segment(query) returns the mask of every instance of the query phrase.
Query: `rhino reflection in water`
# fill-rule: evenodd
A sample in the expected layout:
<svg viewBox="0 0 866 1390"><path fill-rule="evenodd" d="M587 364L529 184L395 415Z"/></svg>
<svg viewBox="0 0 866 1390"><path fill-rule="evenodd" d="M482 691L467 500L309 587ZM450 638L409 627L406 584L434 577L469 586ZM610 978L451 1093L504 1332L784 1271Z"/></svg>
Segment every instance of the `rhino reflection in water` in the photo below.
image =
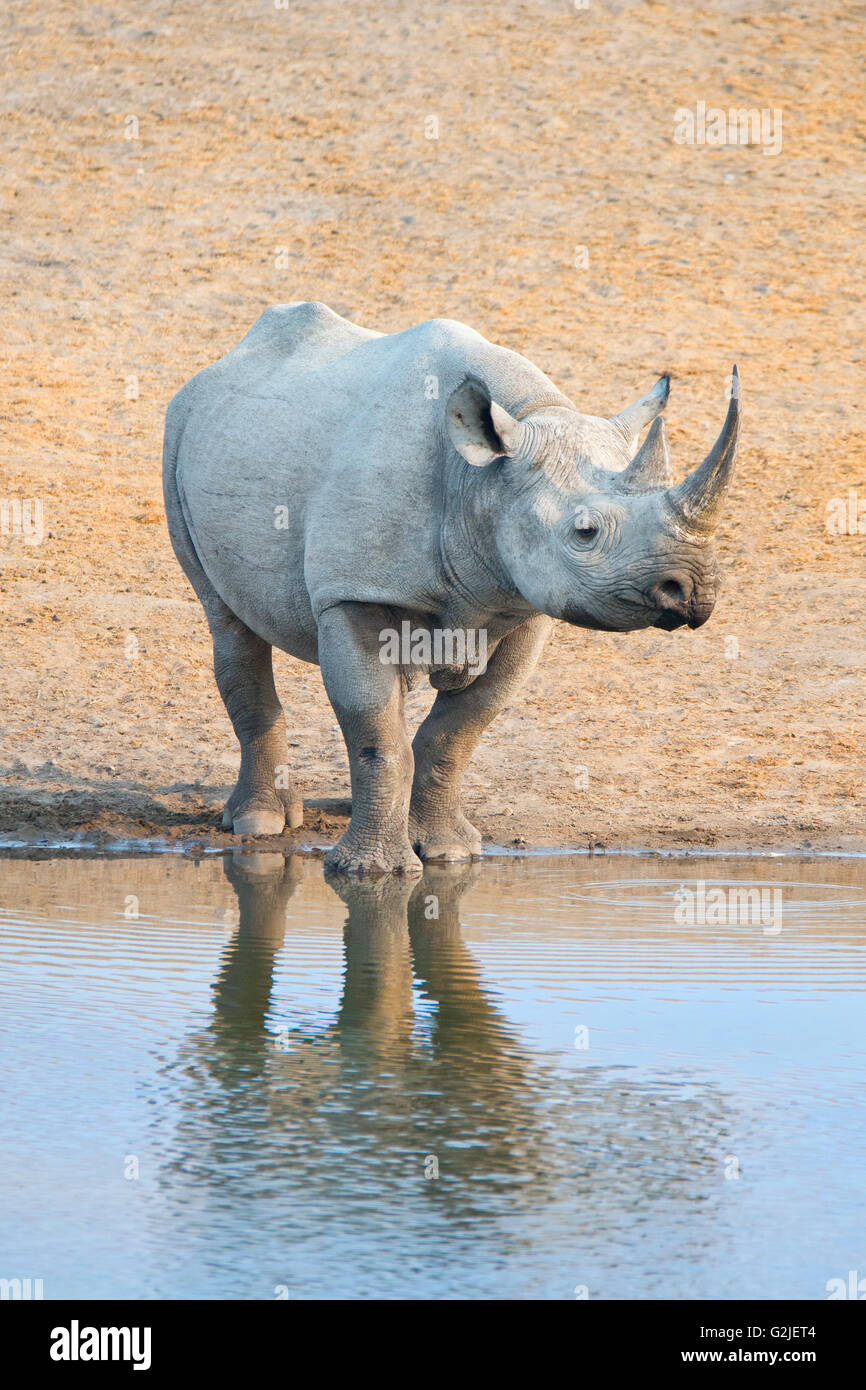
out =
<svg viewBox="0 0 866 1390"><path fill-rule="evenodd" d="M608 1221L611 1201L689 1201L719 1190L719 1156L727 1152L725 1099L698 1086L643 1084L623 1071L576 1059L566 1027L562 1054L533 1053L505 1017L461 936L460 903L480 866L428 866L420 883L394 875L366 881L346 876L328 880L345 903L343 994L331 1020L282 1027L272 1008L273 973L285 939L287 906L301 875L296 859L256 852L223 860L240 905L240 926L227 947L214 988L214 1014L208 1028L189 1039L171 1076L181 1083L180 1121L174 1129L171 1183L194 1181L199 1191L247 1191L252 1180L284 1210L287 1192L341 1207L363 1192L380 1191L382 1202L433 1202L456 1218L542 1210L547 1203L570 1203L583 1226ZM424 1178L428 1157L440 1166L437 1181ZM427 914L435 897L439 919Z"/></svg>
<svg viewBox="0 0 866 1390"><path fill-rule="evenodd" d="M300 878L296 860L274 853L237 854L223 861L239 902L240 920L214 986L214 1017L208 1038L199 1038L195 1067L198 1083L195 1110L210 1096L220 1151L233 1141L232 1130L246 1144L250 1125L266 1096L267 1126L278 1146L314 1145L324 1151L372 1149L389 1163L402 1156L419 1172L424 1156L457 1144L449 1161L451 1177L472 1171L501 1184L526 1181L538 1168L540 1158L532 1156L532 1089L526 1074L530 1064L518 1040L481 984L477 965L462 940L458 904L480 866L444 865L427 868L421 882L394 875L370 879L330 876L329 882L345 903L343 996L332 1022L312 1031L303 1027L267 1030L275 960L285 940L287 904ZM428 1033L416 1021L414 989L436 1010ZM425 916L434 897L438 918ZM480 1164L477 1149L483 1132L483 1153ZM260 1077L261 1090L249 1084Z"/></svg>
<svg viewBox="0 0 866 1390"><path fill-rule="evenodd" d="M393 336L366 330L313 303L269 308L235 349L193 378L171 402L165 423L164 478L168 524L176 554L203 604L213 637L215 676L241 746L240 778L225 807L224 825L239 834L268 835L301 823L301 801L284 786L288 758L282 709L272 680L272 647L318 665L347 744L352 786L352 814L347 832L327 858L342 873L421 872L421 861L468 860L480 852L480 836L461 813L460 788L467 762L485 727L513 698L534 666L553 619L611 632L701 625L711 615L720 582L711 542L735 463L740 409L736 368L724 427L705 461L674 487L663 423L669 378L612 419L582 414L536 366L454 321L434 320ZM485 633L483 667L382 660L381 633L401 630L404 622L416 633ZM410 746L404 724L403 695L425 669L439 694Z"/></svg>

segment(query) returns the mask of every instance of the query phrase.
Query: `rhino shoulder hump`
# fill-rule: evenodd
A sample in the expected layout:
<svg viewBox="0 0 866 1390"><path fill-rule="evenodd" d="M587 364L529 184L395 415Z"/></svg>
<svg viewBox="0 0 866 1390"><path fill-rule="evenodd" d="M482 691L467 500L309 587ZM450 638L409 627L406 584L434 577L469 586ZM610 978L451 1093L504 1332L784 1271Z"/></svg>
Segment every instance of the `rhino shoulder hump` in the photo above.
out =
<svg viewBox="0 0 866 1390"><path fill-rule="evenodd" d="M460 321L443 318L434 318L423 322L409 332L424 336L443 348L462 348L471 349L480 344L484 344L486 340L474 329Z"/></svg>
<svg viewBox="0 0 866 1390"><path fill-rule="evenodd" d="M308 349L312 346L354 342L379 335L350 322L318 300L269 306L259 317L238 346L242 348L271 350L282 356L288 356L301 349Z"/></svg>

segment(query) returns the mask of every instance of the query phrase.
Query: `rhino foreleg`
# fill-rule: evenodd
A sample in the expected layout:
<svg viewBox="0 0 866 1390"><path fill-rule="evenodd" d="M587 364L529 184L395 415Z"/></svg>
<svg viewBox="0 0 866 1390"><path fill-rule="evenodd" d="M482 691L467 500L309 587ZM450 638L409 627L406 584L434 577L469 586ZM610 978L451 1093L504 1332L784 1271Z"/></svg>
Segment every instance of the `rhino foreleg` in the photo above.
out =
<svg viewBox="0 0 866 1390"><path fill-rule="evenodd" d="M540 614L519 625L497 644L485 672L460 691L440 691L427 717L420 726L413 742L415 766L409 821L410 839L422 860L465 860L481 854L481 835L463 815L460 802L463 775L477 743L485 729L514 696L533 669L553 622Z"/></svg>
<svg viewBox="0 0 866 1390"><path fill-rule="evenodd" d="M225 806L223 828L255 836L280 834L289 823L290 828L301 825L303 817L302 801L287 786L287 749L283 710L274 686L271 647L243 624L222 602L209 605L208 614L213 640L215 678L241 747L241 767L237 784Z"/></svg>
<svg viewBox="0 0 866 1390"><path fill-rule="evenodd" d="M329 870L344 873L378 874L393 872L421 873L421 866L408 837L408 818L413 766L412 751L405 728L402 673L399 666L380 662L380 632L393 624L389 613L375 605L348 603L329 608L320 616L318 626L319 660L325 687L343 733L349 758L352 795L352 812L349 827L340 842L326 855L325 864Z"/></svg>

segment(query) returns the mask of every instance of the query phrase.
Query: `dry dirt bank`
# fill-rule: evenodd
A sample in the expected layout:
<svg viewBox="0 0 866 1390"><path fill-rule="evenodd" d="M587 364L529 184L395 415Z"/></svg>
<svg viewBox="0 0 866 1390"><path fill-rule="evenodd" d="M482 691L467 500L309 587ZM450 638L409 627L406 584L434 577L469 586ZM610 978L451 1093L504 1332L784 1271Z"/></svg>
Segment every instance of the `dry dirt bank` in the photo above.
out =
<svg viewBox="0 0 866 1390"><path fill-rule="evenodd" d="M44 540L0 536L3 659L0 671L0 833L160 836L231 844L216 826L237 763L232 733L212 681L205 621L171 554L161 510L159 462L163 407L185 378L233 344L268 303L311 298L387 332L435 315L459 318L531 357L586 409L613 412L671 369L670 435L679 469L693 466L717 433L730 361L739 361L747 409L740 469L720 544L728 585L711 622L698 633L609 635L558 629L526 694L489 730L467 777L467 807L489 840L498 844L863 849L865 536L826 534L825 504L855 488L865 504L863 306L860 296L866 130L862 99L863 6L592 4L582 11L562 0L356 7L330 0L295 0L286 11L258 1L37 6L10 0L3 14L2 375L1 498L43 501ZM308 822L292 843L333 840L345 821L346 757L315 669L281 658L277 666ZM783 149L683 147L672 140L675 110L698 103L783 111Z"/></svg>

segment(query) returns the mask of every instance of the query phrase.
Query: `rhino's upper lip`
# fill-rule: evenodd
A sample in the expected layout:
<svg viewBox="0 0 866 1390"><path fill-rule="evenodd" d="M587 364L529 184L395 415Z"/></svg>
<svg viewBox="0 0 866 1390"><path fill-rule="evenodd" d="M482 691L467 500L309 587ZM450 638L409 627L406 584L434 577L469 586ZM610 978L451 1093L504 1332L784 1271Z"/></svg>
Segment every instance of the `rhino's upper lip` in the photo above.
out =
<svg viewBox="0 0 866 1390"><path fill-rule="evenodd" d="M673 607L660 608L656 603L648 600L642 602L620 597L620 602L645 614L656 614L649 626L671 632L689 623L688 615Z"/></svg>
<svg viewBox="0 0 866 1390"><path fill-rule="evenodd" d="M662 611L653 624L653 627L667 631L673 631L687 624L688 620L686 617L672 609Z"/></svg>
<svg viewBox="0 0 866 1390"><path fill-rule="evenodd" d="M657 604L649 600L641 601L628 598L622 595L614 595L616 602L641 614L648 620L645 625L668 631L672 631L686 625L689 621L688 616L672 608L659 608ZM578 625L589 628L593 627L599 630L618 632L623 630L618 626L597 618L587 609L582 615ZM568 617L564 620L575 622L573 618Z"/></svg>

